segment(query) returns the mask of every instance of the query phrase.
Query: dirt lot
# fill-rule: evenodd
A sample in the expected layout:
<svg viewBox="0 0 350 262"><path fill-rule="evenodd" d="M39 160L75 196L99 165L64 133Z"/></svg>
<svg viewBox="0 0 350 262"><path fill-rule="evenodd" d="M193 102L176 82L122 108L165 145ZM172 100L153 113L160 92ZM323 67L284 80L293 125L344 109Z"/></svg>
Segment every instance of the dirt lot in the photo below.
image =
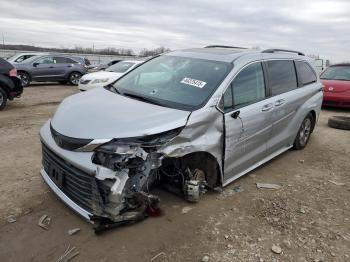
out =
<svg viewBox="0 0 350 262"><path fill-rule="evenodd" d="M38 132L43 123L53 114L59 102L65 97L76 92L76 87L52 85L37 85L26 89L22 98L10 103L6 110L0 113L0 157L1 161L0 192L0 261L56 261L64 252L69 244L78 248L80 254L71 261L201 261L204 255L208 255L211 261L350 261L350 131L335 130L327 127L327 118L332 115L350 115L350 111L326 109L322 111L321 118L307 148L302 151L289 151L228 186L223 193L207 193L200 203L192 205L167 192L159 192L164 215L158 218L150 218L135 225L112 230L101 236L95 236L90 224L81 219L59 201L43 182L39 174L41 154ZM52 222L48 231L37 226L38 219L44 214L50 215ZM283 187L278 190L256 189L256 182L277 183ZM68 235L67 230L77 227L81 228L80 232L72 236ZM271 248L275 244L282 249L281 254L272 253ZM184 207L193 208L187 213L181 213ZM16 219L12 224L8 222L9 218Z"/></svg>

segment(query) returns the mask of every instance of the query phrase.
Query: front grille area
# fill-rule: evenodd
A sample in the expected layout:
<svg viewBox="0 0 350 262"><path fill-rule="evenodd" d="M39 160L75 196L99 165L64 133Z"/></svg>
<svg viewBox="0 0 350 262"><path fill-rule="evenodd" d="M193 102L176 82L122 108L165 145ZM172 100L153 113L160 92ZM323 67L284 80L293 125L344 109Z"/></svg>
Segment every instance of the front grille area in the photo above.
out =
<svg viewBox="0 0 350 262"><path fill-rule="evenodd" d="M42 142L42 162L44 169L51 179L60 189L63 192L73 201L78 205L92 214L93 185L97 185L96 184L95 178L87 173L75 167L60 157L51 150Z"/></svg>

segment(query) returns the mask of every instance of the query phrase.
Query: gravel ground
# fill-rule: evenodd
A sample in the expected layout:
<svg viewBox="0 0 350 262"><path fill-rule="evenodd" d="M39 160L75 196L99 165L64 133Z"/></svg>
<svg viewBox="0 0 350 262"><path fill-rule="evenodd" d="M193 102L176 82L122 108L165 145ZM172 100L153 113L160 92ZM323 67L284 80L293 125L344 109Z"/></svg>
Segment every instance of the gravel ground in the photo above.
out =
<svg viewBox="0 0 350 262"><path fill-rule="evenodd" d="M163 191L156 192L160 196L163 215L157 218L150 218L138 224L112 230L100 236L95 236L90 224L81 219L60 202L44 183L39 175L41 153L38 132L43 123L53 114L57 106L63 98L77 92L77 87L41 84L26 88L22 98L9 103L8 107L0 113L0 157L1 161L0 192L0 261L56 261L64 252L68 246L75 247L80 253L71 261L201 261L206 259L216 261L350 261L350 132L328 128L327 118L333 115L350 115L350 110L323 109L320 120L306 148L301 151L289 151L257 169L225 188L223 193L208 192L198 204L189 204L178 197ZM37 226L39 218L45 214L51 218L51 225L47 231ZM278 184L282 187L277 190L257 189L256 182ZM80 227L81 231L70 237L67 230ZM188 210L187 214L182 212L184 207Z"/></svg>

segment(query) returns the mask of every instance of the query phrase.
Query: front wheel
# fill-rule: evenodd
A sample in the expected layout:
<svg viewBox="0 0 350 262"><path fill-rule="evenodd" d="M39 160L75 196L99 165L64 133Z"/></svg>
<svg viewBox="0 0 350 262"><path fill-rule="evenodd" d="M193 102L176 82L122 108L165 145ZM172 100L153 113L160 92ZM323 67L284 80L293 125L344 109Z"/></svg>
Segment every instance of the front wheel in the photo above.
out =
<svg viewBox="0 0 350 262"><path fill-rule="evenodd" d="M78 72L73 72L69 75L69 79L68 80L71 85L78 85L79 81L82 76L82 74Z"/></svg>
<svg viewBox="0 0 350 262"><path fill-rule="evenodd" d="M0 111L4 109L7 103L7 94L4 89L0 87Z"/></svg>
<svg viewBox="0 0 350 262"><path fill-rule="evenodd" d="M298 133L296 137L293 145L294 149L299 150L304 148L308 142L311 135L313 123L314 120L312 115L310 114L308 114L304 119L299 129Z"/></svg>
<svg viewBox="0 0 350 262"><path fill-rule="evenodd" d="M24 72L18 72L17 75L20 79L23 87L25 87L29 86L30 82L30 77L28 73Z"/></svg>

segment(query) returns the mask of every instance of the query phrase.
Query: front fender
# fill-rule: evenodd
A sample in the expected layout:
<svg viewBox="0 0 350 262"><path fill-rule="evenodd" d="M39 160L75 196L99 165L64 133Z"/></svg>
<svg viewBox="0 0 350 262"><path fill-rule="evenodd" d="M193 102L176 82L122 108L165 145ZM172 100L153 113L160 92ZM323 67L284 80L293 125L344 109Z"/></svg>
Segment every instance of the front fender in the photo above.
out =
<svg viewBox="0 0 350 262"><path fill-rule="evenodd" d="M222 114L214 107L207 108L203 108L197 111L192 112L184 129L180 133L180 134L157 151L168 157L182 157L189 154L199 152L205 152L211 155L215 158L220 170L221 181L223 181L222 163L223 155L223 137L224 133L223 126L223 119Z"/></svg>

